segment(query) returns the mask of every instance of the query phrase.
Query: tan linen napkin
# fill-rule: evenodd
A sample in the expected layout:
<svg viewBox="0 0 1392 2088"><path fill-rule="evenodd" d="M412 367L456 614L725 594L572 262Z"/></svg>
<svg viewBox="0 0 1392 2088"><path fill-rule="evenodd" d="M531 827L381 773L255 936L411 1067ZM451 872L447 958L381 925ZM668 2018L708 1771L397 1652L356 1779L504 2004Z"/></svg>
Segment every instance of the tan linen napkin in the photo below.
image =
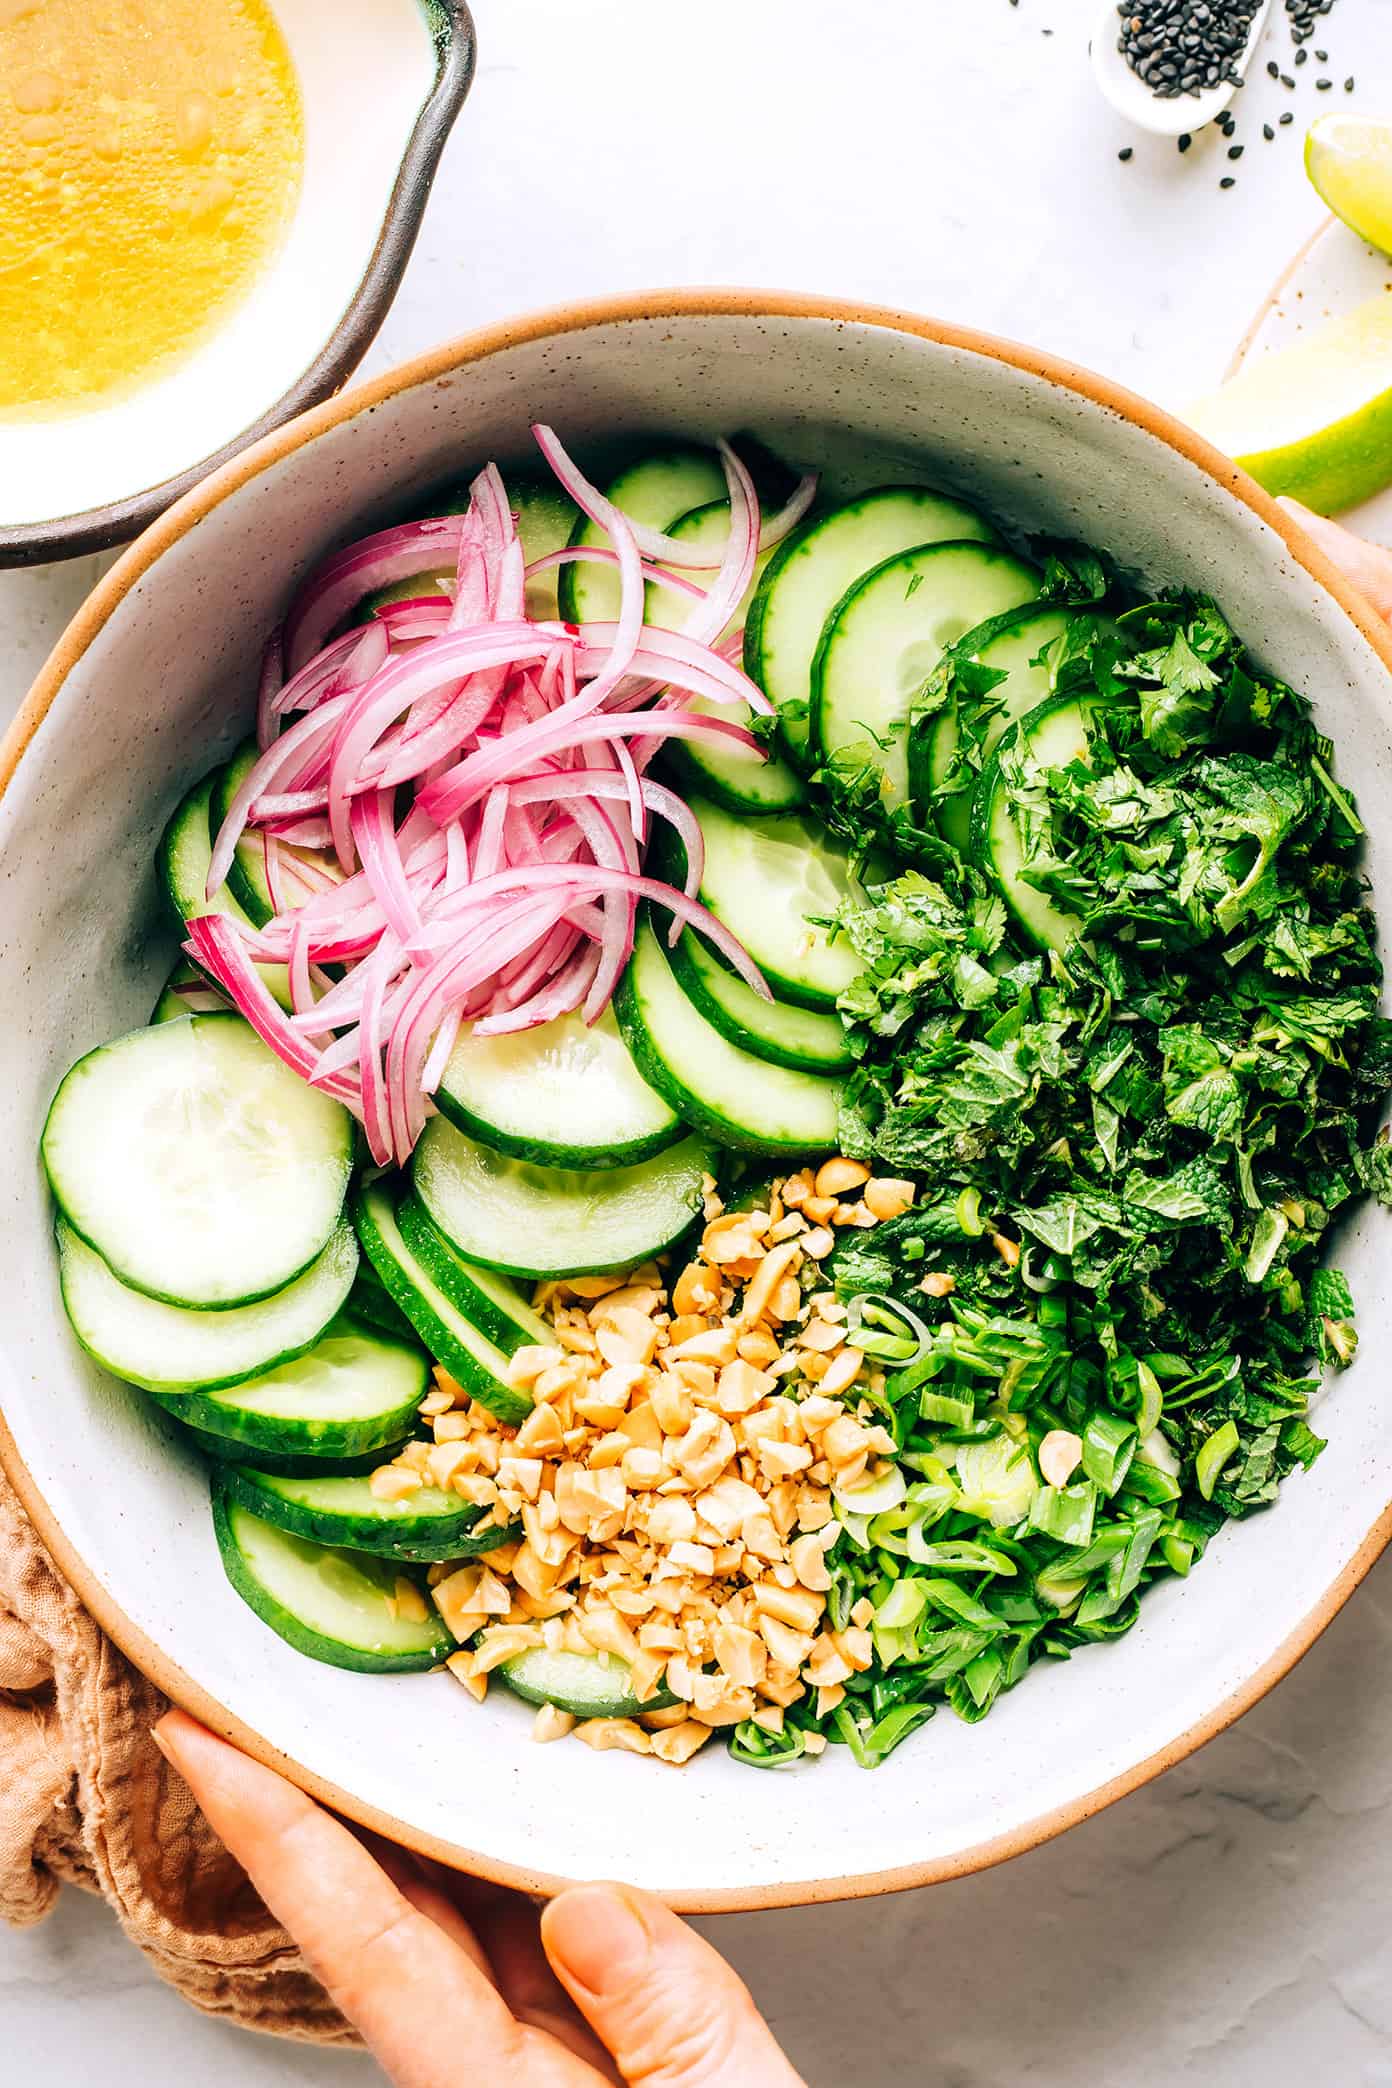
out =
<svg viewBox="0 0 1392 2088"><path fill-rule="evenodd" d="M352 2046L359 2041L195 1807L188 1789L155 1748L148 1734L167 1701L108 1641L53 1566L7 1480L0 1473L0 1918L16 1926L36 1923L52 1908L62 1881L103 1895L157 1972L198 2008L255 2029L322 2044Z"/></svg>

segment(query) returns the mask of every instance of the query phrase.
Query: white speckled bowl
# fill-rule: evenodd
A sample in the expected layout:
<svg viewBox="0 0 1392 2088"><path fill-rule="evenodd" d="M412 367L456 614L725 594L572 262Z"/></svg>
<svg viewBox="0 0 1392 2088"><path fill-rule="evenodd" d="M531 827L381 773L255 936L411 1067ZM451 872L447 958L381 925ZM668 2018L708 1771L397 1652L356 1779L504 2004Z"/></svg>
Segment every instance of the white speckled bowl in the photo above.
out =
<svg viewBox="0 0 1392 2088"><path fill-rule="evenodd" d="M1392 815L1383 817L1392 741L1389 634L1264 495L1181 426L1108 384L1024 350L899 314L755 292L666 293L559 312L465 339L296 421L228 465L159 521L104 579L56 650L0 757L1 958L6 1047L0 1130L6 1152L2 1459L57 1561L111 1634L177 1701L353 1816L456 1865L540 1890L589 1874L622 1875L705 1911L867 1893L949 1877L1024 1849L1110 1802L1213 1735L1259 1697L1307 1647L1366 1571L1390 1534L1392 1450L1375 1362L1390 1330L1386 1218L1369 1213L1340 1250L1358 1294L1365 1352L1321 1415L1331 1446L1312 1474L1292 1478L1277 1510L1223 1536L1192 1580L1157 1590L1130 1637L1037 1671L976 1728L943 1715L872 1777L838 1751L819 1765L774 1777L747 1774L714 1750L679 1775L618 1755L528 1744L529 1711L497 1693L480 1709L440 1677L371 1680L308 1664L267 1631L225 1585L213 1543L203 1473L143 1402L84 1362L61 1316L36 1141L52 1087L76 1054L145 1018L174 946L157 907L150 857L162 823L183 789L247 729L257 641L310 561L432 479L527 449L527 421L545 417L580 447L621 435L753 429L793 458L840 472L922 470L1024 526L1089 537L1150 577L1212 589L1270 668L1313 696L1369 818L1373 885L1392 896Z"/></svg>

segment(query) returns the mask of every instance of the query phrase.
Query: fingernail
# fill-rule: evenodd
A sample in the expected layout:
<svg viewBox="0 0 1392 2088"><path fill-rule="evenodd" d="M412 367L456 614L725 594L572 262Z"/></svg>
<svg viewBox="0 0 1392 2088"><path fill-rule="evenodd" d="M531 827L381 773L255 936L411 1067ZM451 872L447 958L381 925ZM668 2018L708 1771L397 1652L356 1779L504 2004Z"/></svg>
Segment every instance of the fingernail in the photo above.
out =
<svg viewBox="0 0 1392 2088"><path fill-rule="evenodd" d="M172 1764L174 1759L171 1751L161 1733L159 1725L150 1727L150 1737L158 1750L164 1758Z"/></svg>
<svg viewBox="0 0 1392 2088"><path fill-rule="evenodd" d="M639 1974L651 1952L651 1937L640 1912L619 1888L596 1885L570 1889L551 1902L543 1917L543 1934L548 1956L574 1980L596 1995L628 1984Z"/></svg>

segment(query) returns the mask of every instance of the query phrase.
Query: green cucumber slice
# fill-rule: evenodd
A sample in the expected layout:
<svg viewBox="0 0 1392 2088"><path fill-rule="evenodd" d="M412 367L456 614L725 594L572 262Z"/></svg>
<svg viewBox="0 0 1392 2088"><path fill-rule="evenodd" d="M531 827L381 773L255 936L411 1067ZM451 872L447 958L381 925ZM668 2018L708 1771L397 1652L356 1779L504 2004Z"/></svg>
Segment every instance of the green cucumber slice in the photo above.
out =
<svg viewBox="0 0 1392 2088"><path fill-rule="evenodd" d="M178 1418L179 1399L167 1395L149 1394L169 1417L177 1431L200 1453L217 1464L249 1464L260 1470L293 1476L314 1476L368 1474L393 1457L408 1438L352 1457L299 1457L258 1449L198 1427Z"/></svg>
<svg viewBox="0 0 1392 2088"><path fill-rule="evenodd" d="M275 1055L240 1017L230 1012L186 1017L137 1031L86 1054L67 1073L51 1104L41 1141L43 1161L56 1199L70 1224L104 1258L121 1282L174 1305L217 1309L248 1303L283 1289L319 1255L339 1221L353 1154L352 1120L342 1105L309 1087Z"/></svg>
<svg viewBox="0 0 1392 2088"><path fill-rule="evenodd" d="M837 1142L841 1082L829 1077L772 1064L733 1045L688 999L666 959L650 919L645 917L638 928L633 955L619 986L614 1005L638 1064L689 1121L725 1145L758 1152L796 1154L832 1150Z"/></svg>
<svg viewBox="0 0 1392 2088"><path fill-rule="evenodd" d="M397 1207L396 1218L404 1241L432 1279L464 1318L509 1356L525 1345L554 1346L555 1332L530 1306L510 1278L461 1258L435 1225L412 1191L407 1191Z"/></svg>
<svg viewBox="0 0 1392 2088"><path fill-rule="evenodd" d="M219 772L215 771L193 787L173 813L163 833L157 852L157 870L167 902L180 926L209 913L222 913L251 929L257 925L225 884L210 901L205 891L212 858L211 806ZM282 965L259 965L257 969L273 997L286 1010L292 1007L287 969Z"/></svg>
<svg viewBox="0 0 1392 2088"><path fill-rule="evenodd" d="M854 1060L840 1015L763 999L735 973L727 968L699 935L687 929L673 949L665 949L667 961L688 999L729 1042L771 1064L808 1072L835 1073L848 1069Z"/></svg>
<svg viewBox="0 0 1392 2088"><path fill-rule="evenodd" d="M811 742L812 665L824 626L848 589L880 562L914 546L948 540L997 541L991 525L970 507L921 486L890 486L867 492L829 513L812 518L788 536L768 565L745 626L744 667L777 707L782 734L795 763L809 767L815 758Z"/></svg>
<svg viewBox="0 0 1392 2088"><path fill-rule="evenodd" d="M373 1328L411 1344L414 1340L414 1329L387 1292L371 1263L364 1258L360 1264L349 1306L350 1311Z"/></svg>
<svg viewBox="0 0 1392 2088"><path fill-rule="evenodd" d="M979 703L987 714L980 740L982 764L989 759L1009 726L1051 696L1054 689L1053 647L1080 611L1073 608L1032 608L988 620L953 647L956 655L1005 676ZM910 792L915 802L931 814L944 838L963 854L969 850L974 771L962 789L947 789L960 741L959 704L951 700L910 734L908 746Z"/></svg>
<svg viewBox="0 0 1392 2088"><path fill-rule="evenodd" d="M180 960L174 967L160 993L150 1017L150 1026L191 1014L227 1012L229 1005L217 989L210 984L200 970L187 960Z"/></svg>
<svg viewBox="0 0 1392 2088"><path fill-rule="evenodd" d="M1009 775L1004 766L1017 752L1041 768L1061 768L1075 761L1090 761L1089 712L1102 706L1065 696L1046 701L1011 727L982 771L973 800L971 842L974 859L993 876L1006 902L1027 934L1041 946L1063 952L1082 930L1081 920L1024 879L1025 849L1012 807Z"/></svg>
<svg viewBox="0 0 1392 2088"><path fill-rule="evenodd" d="M533 1705L550 1704L581 1719L635 1716L639 1713L669 1707L678 1700L663 1688L647 1700L640 1700L633 1689L628 1664L615 1656L588 1655L533 1647L500 1664L498 1674L513 1692Z"/></svg>
<svg viewBox="0 0 1392 2088"><path fill-rule="evenodd" d="M302 1354L250 1379L216 1390L191 1390L161 1402L182 1421L247 1452L309 1458L343 1458L376 1452L409 1436L416 1426L418 1405L430 1387L429 1363L421 1349L344 1317L340 1317Z"/></svg>
<svg viewBox="0 0 1392 2088"><path fill-rule="evenodd" d="M267 876L263 840L258 833L247 831L239 838L228 873L227 888L250 919L260 926L273 918L276 908ZM219 830L236 793L261 755L254 739L243 744L215 778L210 806L210 824L213 835ZM337 875L322 853L314 858L316 868ZM298 851L282 843L283 854L293 861Z"/></svg>
<svg viewBox="0 0 1392 2088"><path fill-rule="evenodd" d="M606 497L632 519L666 533L679 517L700 506L724 499L726 492L725 474L715 451L689 446L676 446L644 455L618 474L605 488ZM617 617L621 596L619 574L611 567L580 561L561 567L558 600L561 618L576 623L611 621ZM574 544L608 546L608 532L584 517L576 525L570 540Z"/></svg>
<svg viewBox="0 0 1392 2088"><path fill-rule="evenodd" d="M471 1535L484 1510L452 1493L427 1485L400 1500L380 1500L372 1493L369 1476L290 1476L231 1463L219 1471L226 1495L260 1518L293 1535L319 1544L345 1547L390 1558L426 1563L458 1558L495 1548L515 1534L510 1526L491 1523L485 1531Z"/></svg>
<svg viewBox="0 0 1392 2088"><path fill-rule="evenodd" d="M435 1097L439 1109L462 1130L501 1152L540 1164L579 1168L607 1168L631 1164L655 1154L684 1136L684 1126L638 1071L609 1009L591 1026L577 1011L520 1033L486 1037L461 1033Z"/></svg>
<svg viewBox="0 0 1392 2088"><path fill-rule="evenodd" d="M328 1665L365 1673L421 1672L440 1665L455 1648L452 1635L433 1607L422 1579L402 1574L396 1562L369 1554L316 1544L281 1529L248 1509L230 1493L224 1472L214 1473L211 1498L215 1534L225 1573L234 1590L273 1631L299 1652ZM426 1599L427 1621L414 1623L395 1614L397 1579L412 1578Z"/></svg>
<svg viewBox="0 0 1392 2088"><path fill-rule="evenodd" d="M689 785L732 810L787 810L805 803L806 787L795 769L771 748L762 754L675 740L668 749L668 764ZM729 501L722 498L679 516L666 533L695 547L707 546L717 563L729 530ZM694 607L689 597L651 584L647 591L646 622L681 630ZM748 728L752 715L748 704L718 704L708 698L690 698L684 707ZM750 589L727 629L740 629L763 572L774 552L760 553ZM714 569L700 569L687 576L707 586L714 577Z"/></svg>
<svg viewBox="0 0 1392 2088"><path fill-rule="evenodd" d="M471 1140L438 1115L428 1125L412 1156L414 1191L428 1215L464 1259L533 1280L630 1267L662 1251L683 1233L703 1204L702 1177L708 1172L711 1155L703 1139L691 1137L648 1160L626 1168L585 1172L541 1168L502 1156Z"/></svg>
<svg viewBox="0 0 1392 2088"><path fill-rule="evenodd" d="M868 769L878 775L881 798L891 808L904 805L910 796L906 744L911 708L947 647L985 620L1036 599L1042 582L1040 572L1003 551L979 542L942 542L897 553L860 578L833 609L824 627L811 668L812 739L819 758L848 774Z"/></svg>
<svg viewBox="0 0 1392 2088"><path fill-rule="evenodd" d="M57 1224L62 1298L77 1339L98 1363L126 1381L159 1393L234 1384L259 1375L312 1346L344 1304L352 1285L358 1257L351 1227L341 1223L316 1261L281 1292L255 1303L212 1312L170 1305L122 1285L95 1251L60 1217Z"/></svg>
<svg viewBox="0 0 1392 2088"><path fill-rule="evenodd" d="M864 890L851 871L848 853L811 813L737 815L695 796L689 801L702 829L706 854L699 898L741 942L777 996L804 1007L829 1009L862 967L848 939L836 937L823 925L844 901L864 901Z"/></svg>
<svg viewBox="0 0 1392 2088"><path fill-rule="evenodd" d="M412 1252L400 1232L390 1194L382 1181L360 1191L353 1214L360 1241L388 1292L410 1320L423 1344L459 1385L505 1423L519 1424L531 1410L531 1399L507 1383L508 1354L461 1314Z"/></svg>

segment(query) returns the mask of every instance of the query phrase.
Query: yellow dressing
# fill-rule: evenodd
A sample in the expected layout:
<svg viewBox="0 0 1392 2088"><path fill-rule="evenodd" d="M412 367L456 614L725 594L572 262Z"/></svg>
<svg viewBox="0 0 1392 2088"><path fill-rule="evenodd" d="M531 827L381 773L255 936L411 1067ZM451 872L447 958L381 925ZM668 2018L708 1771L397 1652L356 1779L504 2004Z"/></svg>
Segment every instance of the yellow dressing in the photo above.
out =
<svg viewBox="0 0 1392 2088"><path fill-rule="evenodd" d="M0 413L71 411L162 373L215 328L253 281L288 223L299 185L303 154L302 109L291 57L265 0L0 0Z"/></svg>

